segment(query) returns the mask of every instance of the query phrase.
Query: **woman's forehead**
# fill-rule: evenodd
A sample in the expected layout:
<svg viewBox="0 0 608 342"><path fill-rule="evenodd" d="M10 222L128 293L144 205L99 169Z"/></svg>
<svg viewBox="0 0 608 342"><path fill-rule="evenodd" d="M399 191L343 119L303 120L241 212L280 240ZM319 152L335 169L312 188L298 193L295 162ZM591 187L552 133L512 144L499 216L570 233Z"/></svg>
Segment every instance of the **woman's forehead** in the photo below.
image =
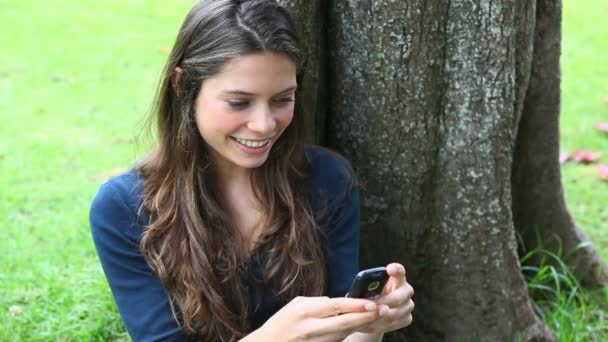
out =
<svg viewBox="0 0 608 342"><path fill-rule="evenodd" d="M297 84L296 79L296 65L290 58L283 54L267 53L246 55L235 58L227 62L218 74L208 80L208 83L213 83L215 90L222 92L243 93L256 94L260 92L279 93L295 89Z"/></svg>

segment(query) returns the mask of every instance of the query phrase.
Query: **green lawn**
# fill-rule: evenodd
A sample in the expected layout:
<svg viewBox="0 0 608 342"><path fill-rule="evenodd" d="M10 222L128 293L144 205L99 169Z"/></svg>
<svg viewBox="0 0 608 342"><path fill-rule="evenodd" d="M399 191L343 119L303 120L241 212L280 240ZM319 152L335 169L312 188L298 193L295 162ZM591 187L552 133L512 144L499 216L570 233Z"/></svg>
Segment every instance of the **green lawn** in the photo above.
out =
<svg viewBox="0 0 608 342"><path fill-rule="evenodd" d="M0 230L4 235L0 242L0 341L94 340L103 341L125 338L125 334L92 245L88 225L88 206L101 181L127 167L145 149L133 143L133 137L140 131L142 114L147 111L159 73L180 22L193 1L117 0L96 1L88 0L0 1L0 47L0 137ZM562 129L564 150L583 149L603 151L602 161L608 164L608 137L593 130L597 121L608 121L608 105L602 102L602 96L608 93L608 44L602 44L608 36L608 25L602 16L608 13L608 2L566 0L565 8L564 35ZM604 256L608 257L608 184L597 179L595 166L566 165L563 169L567 199L574 215Z"/></svg>
<svg viewBox="0 0 608 342"><path fill-rule="evenodd" d="M0 45L3 51L0 55L0 170L0 229L4 235L0 242L0 331L0 341L69 340L103 340L125 334L93 247L88 226L88 206L101 181L128 166L142 150L135 147L132 137L140 130L142 114L147 111L165 57L161 50L171 45L181 20L193 1L130 1L55 0L51 1L0 1ZM18 305L23 313L13 317L8 311L11 305Z"/></svg>
<svg viewBox="0 0 608 342"><path fill-rule="evenodd" d="M575 149L602 152L601 162L608 165L608 134L597 131L594 127L599 122L608 122L608 104L602 98L608 94L608 32L608 23L604 17L608 10L608 1L578 0L565 0L564 7L562 69L562 106L561 127L562 151L571 151ZM598 179L596 165L579 165L565 164L562 171L566 197L570 209L577 221L584 229L594 244L608 261L608 182Z"/></svg>

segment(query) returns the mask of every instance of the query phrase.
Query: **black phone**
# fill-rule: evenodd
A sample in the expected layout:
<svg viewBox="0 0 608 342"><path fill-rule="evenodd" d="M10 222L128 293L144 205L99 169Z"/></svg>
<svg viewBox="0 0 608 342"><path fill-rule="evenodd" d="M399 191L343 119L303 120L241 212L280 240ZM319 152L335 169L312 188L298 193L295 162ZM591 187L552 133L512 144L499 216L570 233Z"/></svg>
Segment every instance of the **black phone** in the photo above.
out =
<svg viewBox="0 0 608 342"><path fill-rule="evenodd" d="M352 298L369 298L380 294L382 291L389 278L388 274L385 267L378 267L376 268L367 269L358 273L355 277L349 291L346 296Z"/></svg>

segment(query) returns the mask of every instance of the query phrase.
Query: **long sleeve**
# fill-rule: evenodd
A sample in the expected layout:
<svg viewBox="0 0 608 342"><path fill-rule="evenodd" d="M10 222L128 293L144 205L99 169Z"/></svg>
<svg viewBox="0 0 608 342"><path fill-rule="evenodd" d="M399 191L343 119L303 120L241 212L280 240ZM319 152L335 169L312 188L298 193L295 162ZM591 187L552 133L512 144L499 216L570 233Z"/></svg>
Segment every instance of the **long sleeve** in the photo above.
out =
<svg viewBox="0 0 608 342"><path fill-rule="evenodd" d="M181 341L185 340L180 328L173 316L167 294L159 279L152 271L145 261L138 247L141 230L133 203L137 197L133 197L131 182L120 179L114 179L101 186L90 208L90 228L97 252L110 287L124 323L133 341Z"/></svg>
<svg viewBox="0 0 608 342"><path fill-rule="evenodd" d="M328 281L328 296L333 297L343 297L348 291L355 276L359 270L359 231L360 221L359 192L353 189L345 192L343 197L344 201L339 207L329 222L328 231L327 258L327 262L329 274Z"/></svg>
<svg viewBox="0 0 608 342"><path fill-rule="evenodd" d="M357 189L353 171L347 160L334 153L324 149L316 147L308 150L309 159L311 167L311 173L313 181L311 185L315 188L312 193L313 209L318 215L317 219L325 235L325 248L328 277L328 285L326 295L333 297L343 297L348 291L353 280L359 269L359 244L360 208L359 193Z"/></svg>

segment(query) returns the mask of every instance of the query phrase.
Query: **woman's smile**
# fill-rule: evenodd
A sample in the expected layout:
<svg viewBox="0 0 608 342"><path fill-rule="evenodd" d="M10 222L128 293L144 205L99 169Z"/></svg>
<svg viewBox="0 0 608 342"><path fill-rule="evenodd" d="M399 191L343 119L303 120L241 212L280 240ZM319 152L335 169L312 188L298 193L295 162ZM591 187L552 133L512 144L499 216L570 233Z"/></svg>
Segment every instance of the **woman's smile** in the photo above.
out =
<svg viewBox="0 0 608 342"><path fill-rule="evenodd" d="M256 154L265 153L270 149L271 145L271 139L263 140L248 140L231 137L236 143L240 149L248 153Z"/></svg>

